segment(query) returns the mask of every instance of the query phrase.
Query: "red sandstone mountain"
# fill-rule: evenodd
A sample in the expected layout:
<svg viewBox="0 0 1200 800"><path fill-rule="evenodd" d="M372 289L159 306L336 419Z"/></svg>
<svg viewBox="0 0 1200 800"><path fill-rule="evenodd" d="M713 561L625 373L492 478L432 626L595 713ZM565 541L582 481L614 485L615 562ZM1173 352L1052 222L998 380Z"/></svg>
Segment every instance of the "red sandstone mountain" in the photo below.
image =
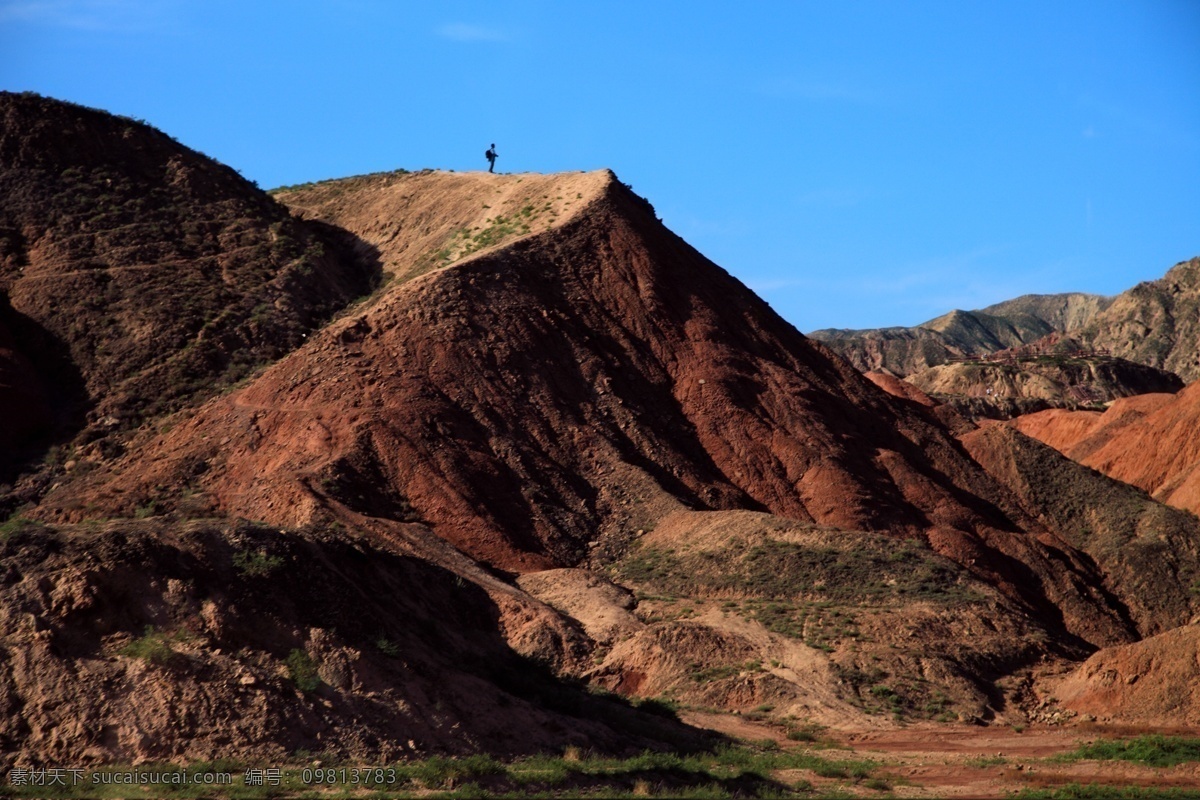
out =
<svg viewBox="0 0 1200 800"><path fill-rule="evenodd" d="M1105 601L1077 588L1095 578L1066 576L1085 562L1052 567L1045 543L1055 537L1024 513L934 420L888 395L778 318L762 301L663 228L643 201L606 173L556 177L422 174L336 184L281 197L364 238L399 275L411 274L428 253L393 244L443 229L454 238L488 242L495 227L525 216L532 231L499 249L479 252L411 280L396 280L366 307L343 317L243 389L210 403L163 434L146 436L131 455L49 494L37 512L45 519L80 520L91 514L122 515L140 507L171 508L181 484L209 498L215 510L288 526L307 525L338 509L392 522L418 519L465 554L496 567L519 572L584 564L592 553L619 553L634 534L673 509L752 509L833 527L919 537L1024 602L1060 607L1069 627L1098 642L1119 641L1132 633ZM566 220L537 233L559 201ZM374 208L389 202L396 211L383 225ZM1022 584L1029 569L1039 575L1037 589Z"/></svg>
<svg viewBox="0 0 1200 800"><path fill-rule="evenodd" d="M133 408L142 427L111 434L119 447L81 447L37 493L4 546L0 625L17 668L0 675L4 749L42 758L209 757L218 750L256 757L318 746L359 757L445 750L535 751L574 729L582 746L639 748L693 735L611 700L598 706L564 676L634 695L667 692L688 702L740 711L776 701L795 712L871 719L874 680L907 685L912 705L983 721L1016 712L1027 672L1046 659L1074 659L1185 623L1196 610L1187 589L1200 555L1143 535L1142 521L1168 520L1174 543L1199 539L1195 520L1092 473L1010 430L953 436L971 427L910 395L896 399L774 314L764 302L665 228L648 205L607 171L561 175L384 174L296 188L276 195L296 216L252 193L263 214L376 259L387 281L367 299L305 336L301 300L342 284L349 263L334 259L251 269L257 284L222 269L238 256L167 252L124 271L101 241L82 236L122 292L69 294L74 305L124 320L109 333L120 358L71 338L61 354L94 409ZM208 372L170 395L178 413L143 401L167 368L209 339L181 323L175 349L143 350L133 301L178 303L171 279L219 283L213 319L237 321ZM68 368L0 402L66 408ZM274 225L252 217L215 233L216 245L258 250ZM250 355L273 363L221 396L213 392ZM1121 511L1096 528L1081 510L1099 493ZM17 335L5 375L37 368ZM628 587L697 600L685 610L660 599L641 604ZM42 297L9 260L6 273L35 310ZM132 126L127 149L140 154L159 141ZM18 169L35 196L56 179ZM32 266L37 249L24 233L8 236ZM78 112L77 129L123 124ZM92 411L79 444L103 421Z"/></svg>

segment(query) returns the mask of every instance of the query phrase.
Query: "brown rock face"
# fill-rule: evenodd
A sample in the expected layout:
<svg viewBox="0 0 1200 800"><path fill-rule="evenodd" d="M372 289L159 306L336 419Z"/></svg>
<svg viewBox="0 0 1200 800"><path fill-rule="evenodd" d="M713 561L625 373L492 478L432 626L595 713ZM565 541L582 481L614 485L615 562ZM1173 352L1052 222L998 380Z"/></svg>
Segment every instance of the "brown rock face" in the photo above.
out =
<svg viewBox="0 0 1200 800"><path fill-rule="evenodd" d="M30 392L39 381L58 423L57 438L69 439L85 426L91 431L80 443L110 455L120 450L120 437L110 435L225 386L302 342L304 333L370 286L372 265L349 254L347 237L293 220L288 212L232 170L182 146L143 123L36 96L0 93L0 295L7 299L0 320L16 344L8 363L32 364L37 376L19 379ZM40 430L39 425L20 423L23 429Z"/></svg>
<svg viewBox="0 0 1200 800"><path fill-rule="evenodd" d="M84 764L166 759L196 761L237 756L276 763L299 751L337 752L367 763L438 753L560 751L566 744L612 751L697 740L678 723L641 715L642 738L620 730L639 723L630 707L563 684L513 650L523 625L536 629L542 645L522 652L568 664L580 656L586 640L544 606L495 580L477 582L394 546L320 532L284 532L242 522L123 521L55 530L30 524L0 540L0 631L6 647L0 672L0 762Z"/></svg>
<svg viewBox="0 0 1200 800"><path fill-rule="evenodd" d="M1080 714L1088 714L1101 721L1154 726L1200 726L1200 625L1187 625L1130 645L1103 649L1051 689L1062 707Z"/></svg>
<svg viewBox="0 0 1200 800"><path fill-rule="evenodd" d="M952 405L962 414L975 418L1005 419L1052 408L1090 408L1122 398L1150 393L1173 393L1183 388L1183 382L1175 374L1134 362L1085 350L1055 354L1052 347L1057 334L1028 346L1037 350L1012 353L1006 361L978 361L944 364L911 375L905 380L924 392ZM1005 356L1005 350L992 356Z"/></svg>
<svg viewBox="0 0 1200 800"><path fill-rule="evenodd" d="M1098 347L1110 349L1114 355L1174 372L1190 383L1200 377L1200 257L1176 264L1162 279L1143 283L1117 296L1109 307L1095 316L1078 335Z"/></svg>
<svg viewBox="0 0 1200 800"><path fill-rule="evenodd" d="M915 385L886 372L876 371L869 371L864 373L864 377L891 395L912 401L927 407L935 407L938 403Z"/></svg>

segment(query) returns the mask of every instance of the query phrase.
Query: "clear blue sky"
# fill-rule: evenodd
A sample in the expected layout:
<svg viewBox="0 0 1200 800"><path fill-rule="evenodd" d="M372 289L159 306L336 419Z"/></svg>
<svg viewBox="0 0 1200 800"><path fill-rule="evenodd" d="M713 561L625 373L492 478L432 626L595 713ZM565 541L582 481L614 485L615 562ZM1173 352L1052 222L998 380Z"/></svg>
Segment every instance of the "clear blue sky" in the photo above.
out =
<svg viewBox="0 0 1200 800"><path fill-rule="evenodd" d="M800 329L915 324L955 307L971 309L1027 292L1088 291L1113 294L1200 253L1200 0L859 2L757 2L640 0L636 2L408 2L385 0L0 0L0 89L32 91L147 120L187 144L235 167L265 187L395 168L480 169L485 146L496 141L502 171L554 171L608 167L653 202L668 225L754 289Z"/></svg>

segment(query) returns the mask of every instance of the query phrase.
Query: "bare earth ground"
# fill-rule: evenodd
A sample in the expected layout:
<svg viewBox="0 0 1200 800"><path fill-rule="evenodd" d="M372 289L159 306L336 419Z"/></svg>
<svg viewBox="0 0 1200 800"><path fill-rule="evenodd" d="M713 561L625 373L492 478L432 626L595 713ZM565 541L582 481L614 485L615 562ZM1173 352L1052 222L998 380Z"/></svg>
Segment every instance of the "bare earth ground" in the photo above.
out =
<svg viewBox="0 0 1200 800"><path fill-rule="evenodd" d="M830 757L871 761L879 765L872 773L890 785L892 795L899 797L1003 798L1025 789L1043 789L1075 784L1098 784L1106 786L1193 788L1200 784L1200 764L1194 763L1159 769L1121 761L1053 761L1055 757L1100 739L1159 733L1172 736L1197 736L1200 728L1154 728L1086 725L1068 726L1032 725L1023 729L1006 726L947 725L927 723L889 729L830 732L828 742L843 750L830 751ZM787 740L776 727L738 716L694 711L680 714L686 722L744 740L759 742L770 740L784 748L809 746ZM848 790L844 780L815 778L809 772L795 776L781 775L782 780L808 778L817 791ZM882 792L861 786L857 794L876 797Z"/></svg>

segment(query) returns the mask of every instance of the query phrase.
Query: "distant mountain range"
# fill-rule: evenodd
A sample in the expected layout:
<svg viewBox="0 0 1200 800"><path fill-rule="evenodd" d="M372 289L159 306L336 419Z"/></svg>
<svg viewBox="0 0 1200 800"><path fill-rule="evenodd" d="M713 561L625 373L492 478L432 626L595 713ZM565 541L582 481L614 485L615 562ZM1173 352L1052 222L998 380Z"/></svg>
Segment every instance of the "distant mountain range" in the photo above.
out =
<svg viewBox="0 0 1200 800"><path fill-rule="evenodd" d="M1114 356L1176 373L1187 383L1200 377L1200 258L1176 264L1162 279L1142 283L1113 298L1077 293L1023 296L974 311L955 310L917 326L859 330L823 329L809 333L863 371L882 370L904 377L958 358L980 356L1032 343L1052 333L1066 333L1089 347L1106 349Z"/></svg>

